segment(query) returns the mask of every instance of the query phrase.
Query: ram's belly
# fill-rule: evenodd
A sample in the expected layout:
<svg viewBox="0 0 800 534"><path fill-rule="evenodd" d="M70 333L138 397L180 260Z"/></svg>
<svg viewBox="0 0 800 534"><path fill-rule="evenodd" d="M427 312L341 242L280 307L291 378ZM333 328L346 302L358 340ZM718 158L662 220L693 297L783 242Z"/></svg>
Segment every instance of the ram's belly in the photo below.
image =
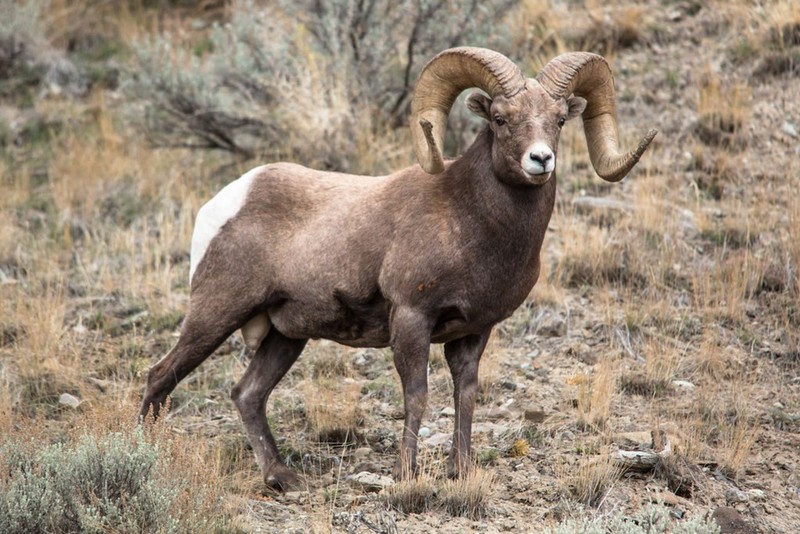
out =
<svg viewBox="0 0 800 534"><path fill-rule="evenodd" d="M388 307L385 300L379 297L373 297L367 301L355 303L348 303L336 298L320 302L305 302L289 300L269 309L269 319L276 329L287 337L294 338L329 339L352 347L388 347L390 337Z"/></svg>

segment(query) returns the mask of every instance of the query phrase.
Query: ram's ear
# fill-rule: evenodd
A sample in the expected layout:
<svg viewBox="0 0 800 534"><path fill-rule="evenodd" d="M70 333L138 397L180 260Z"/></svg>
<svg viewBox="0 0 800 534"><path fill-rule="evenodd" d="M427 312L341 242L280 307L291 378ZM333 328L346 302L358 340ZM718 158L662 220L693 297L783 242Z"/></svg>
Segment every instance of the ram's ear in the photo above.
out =
<svg viewBox="0 0 800 534"><path fill-rule="evenodd" d="M487 120L490 120L490 112L492 101L489 97L482 93L474 92L468 96L466 103L467 107L475 114Z"/></svg>
<svg viewBox="0 0 800 534"><path fill-rule="evenodd" d="M585 109L587 105L587 100L581 97L578 97L573 95L567 99L568 111L567 115L566 120L570 120L580 115Z"/></svg>

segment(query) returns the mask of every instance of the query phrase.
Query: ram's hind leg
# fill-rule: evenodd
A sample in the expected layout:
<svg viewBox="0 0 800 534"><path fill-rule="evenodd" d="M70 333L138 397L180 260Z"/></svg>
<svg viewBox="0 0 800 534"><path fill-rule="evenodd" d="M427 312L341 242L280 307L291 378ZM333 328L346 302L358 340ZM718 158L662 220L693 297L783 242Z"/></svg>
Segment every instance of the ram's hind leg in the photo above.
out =
<svg viewBox="0 0 800 534"><path fill-rule="evenodd" d="M196 298L193 294L190 310L183 323L179 339L175 345L163 358L149 369L147 384L139 416L144 419L149 413L157 417L168 396L179 382L211 355L229 336L247 320L255 303L250 306L237 306L235 310L225 308L211 299Z"/></svg>
<svg viewBox="0 0 800 534"><path fill-rule="evenodd" d="M273 327L267 336L258 348L243 376L233 389L231 395L239 411L245 428L266 484L271 487L285 491L299 488L300 478L282 463L274 438L269 427L265 412L266 401L274 388L295 362L307 343L307 339L291 339L284 336Z"/></svg>

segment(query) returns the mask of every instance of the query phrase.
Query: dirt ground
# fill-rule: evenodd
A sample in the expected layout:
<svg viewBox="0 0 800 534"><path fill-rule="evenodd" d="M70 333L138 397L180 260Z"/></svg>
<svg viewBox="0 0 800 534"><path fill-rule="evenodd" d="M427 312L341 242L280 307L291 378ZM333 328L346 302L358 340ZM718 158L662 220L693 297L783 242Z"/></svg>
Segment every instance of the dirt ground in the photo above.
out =
<svg viewBox="0 0 800 534"><path fill-rule="evenodd" d="M742 58L731 56L742 34L728 29L732 14L690 2L675 2L646 10L646 30L633 46L617 51L613 60L620 95L619 113L622 138L628 140L654 126L661 130L653 149L624 184L609 186L590 176L561 177L558 206L542 253L552 278L535 289L529 303L498 328L482 364L490 375L473 427L475 455L494 480L481 520L453 517L434 504L429 511L408 514L387 508L383 494L350 480L363 471L386 476L391 472L402 415L396 377L388 351L342 349L321 341L308 348L307 360L331 353L348 362L346 379L360 388L358 438L347 447L314 445L297 437L297 412L307 398L308 367L293 371L273 397L280 408L271 420L301 469L307 469L308 492L258 498L244 496L246 526L260 532L322 528L331 516L334 530L351 532L438 531L538 531L572 515L586 504L590 517L633 512L649 502L665 502L674 518L713 515L725 532L791 532L800 530L800 479L798 473L800 389L797 336L797 296L786 289L796 283L797 265L787 266L776 246L798 221L796 195L800 165L800 81L796 71L769 74L764 53ZM552 281L553 273L564 269L571 248L588 226L607 227L616 259L624 263L631 248L646 247L639 222L665 224L656 249L638 255L640 275L666 261L676 281L657 286L620 275L609 283ZM746 274L756 257L778 284L749 292L734 315L703 313L694 294L698 273L713 271L726 261L732 273ZM441 356L434 352L429 376L431 392L421 440L427 471L440 477L453 423L449 374ZM629 470L605 480L596 469L620 450L664 451L651 438L660 428L673 450L655 469ZM205 433L238 435L241 431L223 391L213 399L217 421L188 421L175 414L175 424ZM701 106L721 107L737 99L731 87L746 89L743 124L732 131L706 126ZM575 497L576 477L596 478L607 491L581 505ZM714 227L746 233L744 244L715 241ZM652 360L672 360L662 385L653 382ZM702 103L704 90L715 83L723 89L709 97L713 103ZM609 410L596 420L585 398ZM611 386L602 390L603 362L611 369ZM531 445L526 454L513 448L519 438ZM577 145L583 141L576 133L562 142ZM600 206L594 197L613 201Z"/></svg>
<svg viewBox="0 0 800 534"><path fill-rule="evenodd" d="M402 397L389 350L349 349L324 341L312 341L298 363L273 393L268 408L270 423L290 466L304 473L307 490L278 495L265 491L229 392L248 360L241 342L234 337L175 391L167 421L177 433L210 442L230 481L229 504L245 532L540 532L570 517L605 518L634 513L652 501L663 504L676 524L690 517L714 517L724 533L800 533L800 201L800 13L788 2L787 16L744 2L696 2L692 0L600 6L597 18L580 17L574 26L562 24L563 35L579 35L594 51L607 51L616 76L620 137L626 147L653 126L661 132L630 177L620 184L605 184L591 172L579 124L566 128L562 142L557 205L542 252L544 271L528 302L497 328L482 361L481 397L473 428L473 450L482 480L475 518L462 517L442 504L450 489L443 473L453 425L452 384L440 347L433 347L429 371L429 401L421 432L422 496L415 506L391 505L391 488L383 489L395 459L402 422ZM87 309L103 309L111 320L93 351L119 351L133 370L130 392L143 389L146 366L158 360L175 340L177 324L150 334L130 330L138 312L113 293L105 302L70 301L67 323L83 325ZM108 388L101 371L88 365L95 403ZM136 350L119 349L126 335L136 340ZM554 7L557 16L569 17L569 3ZM653 465L632 465L633 450ZM182 257L172 268L188 272L188 257ZM187 306L188 297L179 291L177 307ZM319 430L326 424L347 434Z"/></svg>

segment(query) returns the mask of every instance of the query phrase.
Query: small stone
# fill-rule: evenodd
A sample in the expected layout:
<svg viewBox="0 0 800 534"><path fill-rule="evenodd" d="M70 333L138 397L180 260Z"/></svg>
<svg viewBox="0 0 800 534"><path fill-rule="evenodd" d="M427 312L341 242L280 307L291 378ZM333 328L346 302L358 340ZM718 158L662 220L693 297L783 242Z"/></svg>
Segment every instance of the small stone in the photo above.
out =
<svg viewBox="0 0 800 534"><path fill-rule="evenodd" d="M512 411L503 406L490 408L476 410L475 417L480 420L489 420L493 421L498 420L507 420L514 419L514 415Z"/></svg>
<svg viewBox="0 0 800 534"><path fill-rule="evenodd" d="M782 127L782 131L788 135L793 138L798 138L798 132L794 124L788 121L784 121Z"/></svg>
<svg viewBox="0 0 800 534"><path fill-rule="evenodd" d="M394 480L390 477L364 471L363 471L349 477L348 477L350 481L368 491L379 491L394 484Z"/></svg>
<svg viewBox="0 0 800 534"><path fill-rule="evenodd" d="M543 422L546 418L546 413L542 410L531 410L529 409L524 411L524 419L534 424L539 424Z"/></svg>
<svg viewBox="0 0 800 534"><path fill-rule="evenodd" d="M500 387L507 390L511 391L515 391L517 388L517 384L512 382L506 381L504 381L500 383Z"/></svg>
<svg viewBox="0 0 800 534"><path fill-rule="evenodd" d="M424 441L426 444L432 447L439 447L444 446L452 439L452 434L439 432L432 435Z"/></svg>
<svg viewBox="0 0 800 534"><path fill-rule="evenodd" d="M481 422L473 425L473 434L480 434L485 433L490 434L495 436L499 436L509 431L509 426L488 422Z"/></svg>
<svg viewBox="0 0 800 534"><path fill-rule="evenodd" d="M674 380L670 383L677 389L685 390L689 391L694 389L695 385L690 382L682 380Z"/></svg>
<svg viewBox="0 0 800 534"><path fill-rule="evenodd" d="M740 503L747 502L749 498L747 493L734 487L730 487L725 490L725 499L728 504L735 504Z"/></svg>
<svg viewBox="0 0 800 534"><path fill-rule="evenodd" d="M536 330L536 334L545 337L561 337L567 334L567 324L564 318L558 312L545 313L540 321Z"/></svg>
<svg viewBox="0 0 800 534"><path fill-rule="evenodd" d="M307 496L307 492L303 491L288 491L283 496L283 501L291 503L299 503L303 501L306 494Z"/></svg>
<svg viewBox="0 0 800 534"><path fill-rule="evenodd" d="M742 516L736 509L728 507L718 507L713 513L713 518L720 528L721 534L755 534L757 531L749 524L745 520Z"/></svg>
<svg viewBox="0 0 800 534"><path fill-rule="evenodd" d="M449 416L451 417L455 415L455 409L452 407L446 407L441 410L440 413L441 416Z"/></svg>
<svg viewBox="0 0 800 534"><path fill-rule="evenodd" d="M358 460L362 460L370 456L374 451L369 447L359 447L353 451L353 457Z"/></svg>
<svg viewBox="0 0 800 534"><path fill-rule="evenodd" d="M61 404L73 408L77 408L81 405L81 400L74 396L68 393L62 393L59 398L59 404Z"/></svg>
<svg viewBox="0 0 800 534"><path fill-rule="evenodd" d="M753 500L758 501L764 500L766 497L766 491L759 489L751 489L747 491L747 495Z"/></svg>
<svg viewBox="0 0 800 534"><path fill-rule="evenodd" d="M431 434L431 429L427 427L421 427L418 432L418 436L422 438L426 438L430 436Z"/></svg>
<svg viewBox="0 0 800 534"><path fill-rule="evenodd" d="M772 406L776 409L780 410L784 410L785 409L785 405L782 403L778 401L775 401Z"/></svg>

